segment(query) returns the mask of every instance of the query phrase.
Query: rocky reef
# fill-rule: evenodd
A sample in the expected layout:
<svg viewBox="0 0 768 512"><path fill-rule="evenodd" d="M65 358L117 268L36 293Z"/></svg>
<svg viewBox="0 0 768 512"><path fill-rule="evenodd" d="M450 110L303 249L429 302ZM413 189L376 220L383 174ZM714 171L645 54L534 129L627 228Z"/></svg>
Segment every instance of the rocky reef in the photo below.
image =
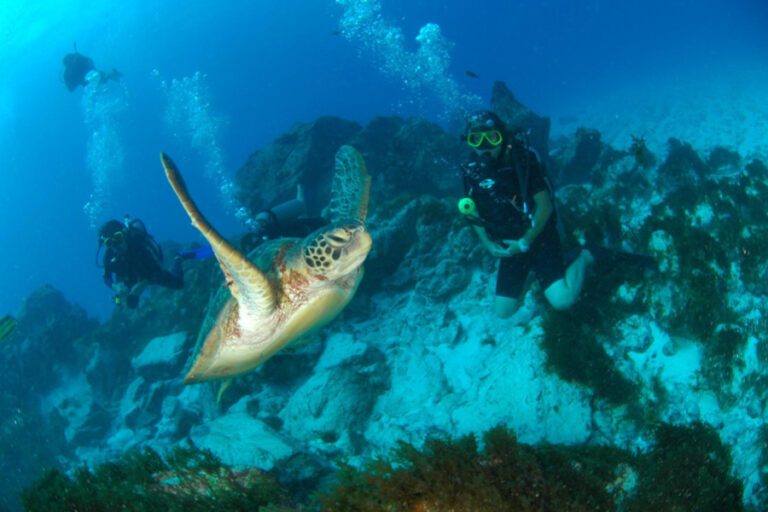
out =
<svg viewBox="0 0 768 512"><path fill-rule="evenodd" d="M598 131L582 126L566 139L549 140L549 123L516 101L503 84L496 85L491 105L516 127L528 129L555 182L558 211L574 249L585 243L652 255L659 266L654 273L612 264L590 274L579 304L567 312L550 311L535 283L511 320L492 316L494 260L482 249L455 207L461 192L459 168L466 151L459 139L424 119L375 118L365 126L331 117L300 124L251 156L237 174L241 202L252 212L293 196L297 183L306 188L310 213L319 213L327 202L334 152L341 143L353 144L363 153L374 181L368 222L375 243L357 296L317 341L291 353L280 353L257 370L236 380L217 403L218 384L181 385L210 298L222 281L215 261L188 262L183 291L152 290L137 311L118 310L100 325L48 286L37 291L19 308L19 329L0 351L0 404L10 413L0 423L0 467L5 475L0 508L17 509L19 491L26 487L25 503L39 503L53 491L90 483L103 464L115 464L127 453L144 454L152 460L141 478L175 470L170 458L175 448L202 450L217 472L258 468L279 484L273 507L331 510L499 510L497 503L517 503L517 510L620 510L759 510L768 507L765 420L768 395L766 329L768 219L761 200L768 192L768 168L758 159L745 160L729 148L715 147L701 155L685 141L670 139L666 154L653 154L639 138L617 148L604 143Z"/></svg>

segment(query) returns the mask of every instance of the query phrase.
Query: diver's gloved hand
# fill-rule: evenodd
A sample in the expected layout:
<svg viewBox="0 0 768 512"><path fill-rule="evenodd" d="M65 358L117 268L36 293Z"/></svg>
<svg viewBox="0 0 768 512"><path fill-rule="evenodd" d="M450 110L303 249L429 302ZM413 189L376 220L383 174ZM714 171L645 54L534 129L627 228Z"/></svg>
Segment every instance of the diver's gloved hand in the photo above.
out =
<svg viewBox="0 0 768 512"><path fill-rule="evenodd" d="M112 289L115 293L113 300L116 305L122 305L125 301L126 297L130 294L130 290L126 284L120 282L116 282L111 285Z"/></svg>
<svg viewBox="0 0 768 512"><path fill-rule="evenodd" d="M117 283L113 283L111 286L112 290L116 293L116 297L123 297L129 293L129 288L124 283L118 282Z"/></svg>
<svg viewBox="0 0 768 512"><path fill-rule="evenodd" d="M525 252L529 249L529 245L522 245L520 240L508 239L504 239L502 246L504 248L501 257L508 257Z"/></svg>
<svg viewBox="0 0 768 512"><path fill-rule="evenodd" d="M489 240L489 244L485 245L492 255L497 258L503 258L512 256L524 252L520 246L518 240L505 239L501 243Z"/></svg>

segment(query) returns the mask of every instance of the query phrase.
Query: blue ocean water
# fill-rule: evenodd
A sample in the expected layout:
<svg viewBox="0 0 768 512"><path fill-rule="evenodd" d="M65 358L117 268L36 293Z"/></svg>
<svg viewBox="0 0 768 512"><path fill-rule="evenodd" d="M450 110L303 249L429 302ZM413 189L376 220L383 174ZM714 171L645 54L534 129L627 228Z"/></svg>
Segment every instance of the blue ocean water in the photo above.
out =
<svg viewBox="0 0 768 512"><path fill-rule="evenodd" d="M558 117L573 106L650 77L673 77L701 70L717 75L719 71L766 66L768 7L758 0L572 2L564 0L477 2L325 0L148 2L48 1L31 2L4 1L0 6L0 175L0 292L0 314L13 313L27 294L41 284L50 283L94 315L105 318L113 305L94 263L96 243L95 225L128 214L143 219L156 238L187 242L199 239L169 190L157 159L160 151L169 152L184 170L204 211L226 234L243 230L227 200L226 185L251 152L284 132L293 123L331 114L365 123L376 115L422 115L449 128L458 111L486 103L494 80L504 80L517 97L539 114ZM102 69L118 69L125 77L103 91L67 91L60 79L61 59L75 44Z"/></svg>

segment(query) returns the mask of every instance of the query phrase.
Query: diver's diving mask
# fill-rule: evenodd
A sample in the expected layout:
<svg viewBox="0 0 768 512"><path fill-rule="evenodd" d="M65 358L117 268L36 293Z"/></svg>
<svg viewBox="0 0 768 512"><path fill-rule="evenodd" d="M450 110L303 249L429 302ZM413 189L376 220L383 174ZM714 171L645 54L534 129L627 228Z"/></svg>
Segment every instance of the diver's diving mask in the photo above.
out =
<svg viewBox="0 0 768 512"><path fill-rule="evenodd" d="M102 244L108 248L112 248L122 244L125 239L125 234L123 230L118 231L107 237L102 239Z"/></svg>
<svg viewBox="0 0 768 512"><path fill-rule="evenodd" d="M495 147L499 146L503 141L502 133L498 130L490 130L486 131L469 131L467 135L467 141L468 145L474 148L479 148L485 140L490 146Z"/></svg>

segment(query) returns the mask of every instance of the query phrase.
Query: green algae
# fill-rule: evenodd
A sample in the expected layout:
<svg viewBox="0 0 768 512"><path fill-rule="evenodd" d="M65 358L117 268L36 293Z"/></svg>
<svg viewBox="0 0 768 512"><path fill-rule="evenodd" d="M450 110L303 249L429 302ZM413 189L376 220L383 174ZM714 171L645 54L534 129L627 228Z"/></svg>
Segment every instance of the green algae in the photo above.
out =
<svg viewBox="0 0 768 512"><path fill-rule="evenodd" d="M483 435L482 449L474 434L453 439L429 438L421 449L401 442L390 460L380 459L372 461L362 471L343 464L334 486L315 495L311 510L332 511L442 511L446 510L521 511L596 511L595 504L600 504L600 510L611 510L611 498L599 477L593 477L586 462L582 461L579 470L575 468L571 455L557 456L549 446L540 453L532 447L518 443L512 431L497 426Z"/></svg>
<svg viewBox="0 0 768 512"><path fill-rule="evenodd" d="M656 161L656 157L648 148L644 137L632 135L632 142L629 149L629 153L633 156L638 166L642 169L649 169L655 165Z"/></svg>
<svg viewBox="0 0 768 512"><path fill-rule="evenodd" d="M740 481L731 475L732 460L729 451L712 428L698 422L686 427L661 424L655 429L656 444L651 451L640 459L641 474L636 493L626 504L626 512L665 511L685 511L708 512L730 511L735 512L743 510L742 499L743 486Z"/></svg>
<svg viewBox="0 0 768 512"><path fill-rule="evenodd" d="M71 478L60 471L49 471L22 494L25 511L69 511L94 512L124 510L144 512L169 511L342 512L418 511L549 512L636 512L648 510L705 512L721 510L741 511L742 484L731 474L731 455L712 428L699 423L686 427L658 424L652 433L655 441L649 451L643 455L614 447L590 446L527 445L518 441L513 431L503 425L492 428L478 437L472 434L458 437L427 437L420 448L402 441L386 456L367 461L359 468L341 462L336 474L302 504L295 505L271 476L254 469L232 469L207 452L194 449L176 449L164 459L152 450L129 452L117 461L104 464L92 470L80 467Z"/></svg>
<svg viewBox="0 0 768 512"><path fill-rule="evenodd" d="M649 453L639 454L613 447L589 446L528 445L518 442L512 430L499 426L484 433L480 443L473 434L457 438L428 438L421 449L401 442L388 459L375 459L360 469L342 464L334 483L314 496L307 510L320 511L402 512L411 511L555 512L570 511L637 512L651 510L685 512L726 510L736 512L744 510L741 502L742 484L731 475L731 454L711 428L698 423L687 428L660 423L652 432L655 442Z"/></svg>
<svg viewBox="0 0 768 512"><path fill-rule="evenodd" d="M676 266L667 271L666 277L680 293L676 294L678 301L671 315L657 315L673 332L699 340L705 348L704 375L719 390L722 382L730 382L740 362L739 356L749 333L729 299L729 292L741 283L748 288L762 289L768 269L764 263L768 257L768 215L761 199L768 191L765 181L768 174L760 161L754 161L741 174L715 179L703 176L696 182L686 182L668 194L663 202L654 206L641 231L641 240L647 245L653 232L662 231L670 237L673 249L669 257L676 257ZM705 164L697 157L685 166L681 155L674 162L677 169L696 169ZM690 157L687 147L680 150L686 157Z"/></svg>
<svg viewBox="0 0 768 512"><path fill-rule="evenodd" d="M164 459L156 452L148 448L141 451L126 452L119 460L103 464L92 470L82 466L70 477L57 470L49 470L31 486L23 491L21 496L24 509L29 512L105 512L128 510L138 512L213 511L257 511L269 504L281 505L287 502L287 495L272 477L255 469L238 470L225 466L209 452L190 448L176 448Z"/></svg>
<svg viewBox="0 0 768 512"><path fill-rule="evenodd" d="M637 386L618 371L600 341L600 325L586 319L596 319L583 304L577 304L570 310L562 312L552 311L545 316L542 326L544 331L542 347L547 356L547 366L565 381L580 383L592 389L598 397L605 399L614 404L628 403L637 397Z"/></svg>

